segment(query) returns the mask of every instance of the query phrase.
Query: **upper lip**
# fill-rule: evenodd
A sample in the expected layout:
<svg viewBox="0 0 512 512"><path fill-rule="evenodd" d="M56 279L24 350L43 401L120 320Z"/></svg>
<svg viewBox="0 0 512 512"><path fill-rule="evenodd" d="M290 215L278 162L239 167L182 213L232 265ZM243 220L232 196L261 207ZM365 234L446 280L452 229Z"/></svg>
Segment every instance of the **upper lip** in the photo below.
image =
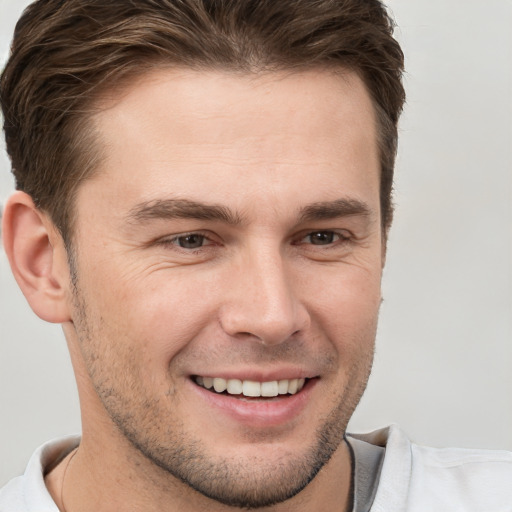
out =
<svg viewBox="0 0 512 512"><path fill-rule="evenodd" d="M204 372L199 371L190 375L192 376L196 376L216 378L222 378L226 380L234 379L259 382L266 382L284 380L298 379L303 378L303 379L314 378L319 376L317 373L300 368L285 368L270 370L252 369L240 370L242 369L230 370L207 370Z"/></svg>

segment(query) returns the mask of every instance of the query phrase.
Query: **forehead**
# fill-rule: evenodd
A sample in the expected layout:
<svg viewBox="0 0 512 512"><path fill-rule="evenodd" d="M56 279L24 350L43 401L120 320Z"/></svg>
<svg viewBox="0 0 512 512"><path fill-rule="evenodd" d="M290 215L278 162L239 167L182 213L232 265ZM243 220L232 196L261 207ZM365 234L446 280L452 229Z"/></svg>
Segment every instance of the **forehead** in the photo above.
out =
<svg viewBox="0 0 512 512"><path fill-rule="evenodd" d="M378 156L375 115L371 99L363 83L355 73L318 70L256 74L240 74L216 71L169 70L162 69L145 75L125 89L117 99L113 93L106 101L106 107L95 116L94 123L104 150L104 160L99 171L91 181L101 186L105 197L114 192L128 203L156 200L164 193L202 202L206 193L218 202L237 202L243 208L244 191L253 195L258 192L284 201L283 191L296 198L306 190L313 194L320 184L325 185L312 202L338 198L345 191L365 188L374 190L378 172ZM238 187L237 194L232 194L233 187Z"/></svg>
<svg viewBox="0 0 512 512"><path fill-rule="evenodd" d="M126 137L133 125L171 128L171 120L174 128L171 133L177 143L191 135L212 141L221 128L223 139L232 135L239 138L247 134L254 136L271 131L275 135L275 128L286 128L282 135L290 135L301 129L309 129L317 132L329 129L338 130L340 123L349 123L354 127L372 128L369 139L374 135L375 115L373 105L365 85L356 73L340 68L327 69L323 68L298 71L261 72L252 74L224 71L197 71L189 69L162 69L154 70L112 89L101 98L102 107L96 117L96 125L109 143L114 142L112 128L124 127L122 135ZM217 130L212 133L210 123L217 123ZM226 120L230 120L232 130L222 123ZM273 125L265 122L272 115Z"/></svg>

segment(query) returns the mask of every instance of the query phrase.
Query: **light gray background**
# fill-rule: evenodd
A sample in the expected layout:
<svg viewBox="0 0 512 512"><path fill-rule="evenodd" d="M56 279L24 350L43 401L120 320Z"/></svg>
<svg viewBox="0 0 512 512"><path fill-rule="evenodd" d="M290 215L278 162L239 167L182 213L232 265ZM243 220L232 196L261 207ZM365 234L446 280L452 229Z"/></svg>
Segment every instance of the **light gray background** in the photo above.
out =
<svg viewBox="0 0 512 512"><path fill-rule="evenodd" d="M399 423L414 440L423 444L512 449L512 31L512 0L389 0L400 28L397 35L406 52L408 103L402 122L396 186L397 215L391 234L384 284L384 297L374 370L367 393L351 423L352 431L370 430L392 422ZM61 328L43 323L30 311L10 274L4 254L0 255L0 484L22 471L34 448L50 438L80 430L78 398ZM26 1L0 0L0 58L5 61L13 26ZM4 146L0 147L0 203L4 201L13 187Z"/></svg>

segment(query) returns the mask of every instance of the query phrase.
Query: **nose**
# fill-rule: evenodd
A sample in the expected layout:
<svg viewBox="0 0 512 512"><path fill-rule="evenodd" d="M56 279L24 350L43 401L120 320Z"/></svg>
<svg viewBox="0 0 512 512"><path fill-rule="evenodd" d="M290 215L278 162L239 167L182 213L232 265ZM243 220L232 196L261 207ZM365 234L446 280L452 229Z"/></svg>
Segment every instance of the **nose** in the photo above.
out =
<svg viewBox="0 0 512 512"><path fill-rule="evenodd" d="M229 292L220 312L220 320L222 327L226 333L233 337L248 337L256 339L266 345L274 345L284 342L293 336L306 330L310 324L310 314L298 295L297 287L290 270L279 251L274 252L261 250L244 255L240 262L231 269Z"/></svg>

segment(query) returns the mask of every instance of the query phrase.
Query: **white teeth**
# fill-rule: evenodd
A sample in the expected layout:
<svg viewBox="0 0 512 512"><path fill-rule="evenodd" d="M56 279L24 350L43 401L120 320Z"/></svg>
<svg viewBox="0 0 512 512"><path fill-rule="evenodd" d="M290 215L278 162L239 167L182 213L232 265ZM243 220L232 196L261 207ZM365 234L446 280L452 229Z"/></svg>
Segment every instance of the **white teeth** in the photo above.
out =
<svg viewBox="0 0 512 512"><path fill-rule="evenodd" d="M276 381L261 382L246 380L216 378L196 376L195 381L198 385L207 389L213 389L218 393L222 393L226 390L228 394L235 395L241 395L249 397L272 397L289 394L292 395L300 391L305 386L305 379L287 379Z"/></svg>
<svg viewBox="0 0 512 512"><path fill-rule="evenodd" d="M227 393L236 395L238 394L242 394L243 390L243 384L241 380L235 379L229 379L227 382Z"/></svg>
<svg viewBox="0 0 512 512"><path fill-rule="evenodd" d="M273 397L278 395L279 394L278 389L278 382L276 381L272 381L270 382L265 382L261 383L261 396L268 397Z"/></svg>
<svg viewBox="0 0 512 512"><path fill-rule="evenodd" d="M225 391L227 388L227 382L225 379L219 378L214 378L213 381L213 386L216 392L220 393Z"/></svg>
<svg viewBox="0 0 512 512"><path fill-rule="evenodd" d="M244 396L253 397L257 397L261 396L261 385L259 382L251 381L243 381L243 388L242 393Z"/></svg>
<svg viewBox="0 0 512 512"><path fill-rule="evenodd" d="M292 394L294 394L297 392L298 386L298 379L293 379L289 381L288 392Z"/></svg>
<svg viewBox="0 0 512 512"><path fill-rule="evenodd" d="M279 394L286 394L288 393L288 389L289 381L287 380L280 380L278 383L278 390Z"/></svg>

